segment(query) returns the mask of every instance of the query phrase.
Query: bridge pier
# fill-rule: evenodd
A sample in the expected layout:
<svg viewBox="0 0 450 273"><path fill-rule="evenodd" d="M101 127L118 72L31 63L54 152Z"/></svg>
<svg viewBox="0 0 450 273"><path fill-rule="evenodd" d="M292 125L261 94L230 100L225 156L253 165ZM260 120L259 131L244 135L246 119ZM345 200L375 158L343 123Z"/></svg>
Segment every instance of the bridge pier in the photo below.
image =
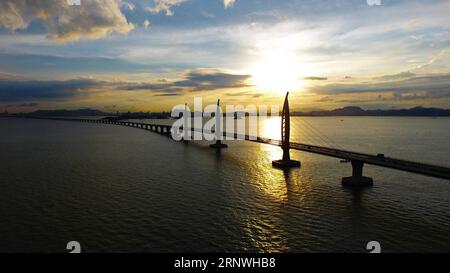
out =
<svg viewBox="0 0 450 273"><path fill-rule="evenodd" d="M166 126L165 135L165 136L170 137L172 136L171 131L171 127L170 126Z"/></svg>
<svg viewBox="0 0 450 273"><path fill-rule="evenodd" d="M220 98L217 103L217 106L215 116L216 120L215 125L215 135L216 141L214 144L210 144L209 147L212 148L219 149L226 148L229 146L226 144L222 143L221 139L223 138L221 128L222 130L221 121L222 117L222 113L220 107Z"/></svg>
<svg viewBox="0 0 450 273"><path fill-rule="evenodd" d="M342 185L345 187L368 187L373 185L373 180L372 178L363 176L363 170L364 162L362 161L357 160L353 160L351 161L352 167L352 176L350 177L346 177L342 178Z"/></svg>
<svg viewBox="0 0 450 273"><path fill-rule="evenodd" d="M283 156L281 160L272 161L272 166L277 168L284 169L297 168L301 166L301 164L299 161L291 160L290 157L290 116L288 98L289 92L287 92L284 103L283 108L282 114L281 129L281 137L283 153Z"/></svg>
<svg viewBox="0 0 450 273"><path fill-rule="evenodd" d="M272 166L276 168L284 169L297 168L301 167L301 165L300 161L292 160L291 160L289 155L289 151L285 151L283 148L283 159L279 160L276 160L272 161ZM287 157L286 155L287 153Z"/></svg>
<svg viewBox="0 0 450 273"><path fill-rule="evenodd" d="M221 142L221 140L216 140L216 143L212 144L209 145L210 148L214 148L218 149L227 148L228 146L228 145Z"/></svg>

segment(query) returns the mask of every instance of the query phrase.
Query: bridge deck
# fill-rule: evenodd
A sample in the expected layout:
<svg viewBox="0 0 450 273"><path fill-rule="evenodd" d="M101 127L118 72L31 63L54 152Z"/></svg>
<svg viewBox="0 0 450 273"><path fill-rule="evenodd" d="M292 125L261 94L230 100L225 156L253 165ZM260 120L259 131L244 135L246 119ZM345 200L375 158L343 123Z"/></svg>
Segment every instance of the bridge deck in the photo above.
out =
<svg viewBox="0 0 450 273"><path fill-rule="evenodd" d="M352 161L360 161L369 164L399 170L425 175L438 178L446 179L450 180L450 168L445 167L404 160L361 153L325 147L302 143L290 142L290 149L313 153L347 160ZM265 139L259 137L255 139L247 136L239 136L249 141L273 145L281 147L281 140ZM231 134L224 133L224 136L230 136ZM240 135L233 134L235 137Z"/></svg>
<svg viewBox="0 0 450 273"><path fill-rule="evenodd" d="M302 143L290 142L290 149L313 153L352 161L360 161L368 164L419 174L450 180L450 168L404 160L361 153L332 148L325 147ZM224 140L228 137L232 139L240 139L254 142L267 144L281 147L281 140L277 140L258 137L233 133L224 132L223 134ZM203 130L191 129L192 132L206 132ZM215 131L210 131L205 133L215 134Z"/></svg>

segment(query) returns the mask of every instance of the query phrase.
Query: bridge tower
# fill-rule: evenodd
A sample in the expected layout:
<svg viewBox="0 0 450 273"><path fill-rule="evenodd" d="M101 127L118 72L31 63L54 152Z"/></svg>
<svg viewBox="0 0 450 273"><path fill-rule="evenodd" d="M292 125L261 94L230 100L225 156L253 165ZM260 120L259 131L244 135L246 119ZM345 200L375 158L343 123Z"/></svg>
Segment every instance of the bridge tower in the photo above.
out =
<svg viewBox="0 0 450 273"><path fill-rule="evenodd" d="M188 106L186 102L185 105L183 116L183 141L184 143L188 143L188 140L190 140L190 134L189 130L191 129L190 127L190 123L189 123L191 119L190 111L188 111ZM188 115L189 113L189 117Z"/></svg>
<svg viewBox="0 0 450 273"><path fill-rule="evenodd" d="M227 144L223 144L221 141L222 137L223 137L221 128L222 128L221 122L222 120L222 113L220 107L220 99L218 99L217 104L217 106L215 114L215 120L216 118L215 125L215 133L216 143L210 145L210 148L217 148L215 149L227 148L228 146Z"/></svg>
<svg viewBox="0 0 450 273"><path fill-rule="evenodd" d="M283 156L281 160L272 161L272 165L275 167L285 169L299 167L302 165L299 161L291 160L290 157L290 115L288 98L289 92L287 92L284 102L282 113L281 128L281 145L283 152Z"/></svg>

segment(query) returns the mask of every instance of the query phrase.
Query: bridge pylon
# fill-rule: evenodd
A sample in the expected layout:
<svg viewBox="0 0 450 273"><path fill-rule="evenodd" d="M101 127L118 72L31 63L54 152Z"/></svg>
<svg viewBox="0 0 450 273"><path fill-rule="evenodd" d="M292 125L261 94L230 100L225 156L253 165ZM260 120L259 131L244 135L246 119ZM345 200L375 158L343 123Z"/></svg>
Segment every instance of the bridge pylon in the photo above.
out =
<svg viewBox="0 0 450 273"><path fill-rule="evenodd" d="M272 165L277 168L287 169L292 168L297 168L301 166L301 163L298 161L290 159L290 118L289 103L288 98L289 92L287 92L284 102L282 113L281 128L281 145L283 152L283 156L281 160L272 161Z"/></svg>
<svg viewBox="0 0 450 273"><path fill-rule="evenodd" d="M190 139L190 134L189 130L190 130L189 122L191 119L190 111L188 111L188 106L186 102L185 105L183 116L183 143L188 143ZM189 117L188 115L189 113Z"/></svg>
<svg viewBox="0 0 450 273"><path fill-rule="evenodd" d="M215 123L215 133L216 143L212 144L210 144L210 148L214 148L219 149L226 148L229 146L226 144L222 143L221 138L222 140L223 135L222 134L222 128L221 124L222 118L222 113L220 107L220 99L218 99L217 104L215 115L216 122Z"/></svg>

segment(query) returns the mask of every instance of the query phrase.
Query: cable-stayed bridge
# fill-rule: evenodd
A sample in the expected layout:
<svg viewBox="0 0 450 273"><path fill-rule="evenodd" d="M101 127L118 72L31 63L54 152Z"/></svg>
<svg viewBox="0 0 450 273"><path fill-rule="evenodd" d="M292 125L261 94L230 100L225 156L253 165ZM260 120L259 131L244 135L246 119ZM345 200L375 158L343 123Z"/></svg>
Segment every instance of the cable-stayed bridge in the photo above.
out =
<svg viewBox="0 0 450 273"><path fill-rule="evenodd" d="M374 155L349 151L340 147L327 137L321 134L311 125L305 124L308 130L315 132L315 137L322 140L322 143L336 147L330 147L290 141L290 131L291 127L289 110L288 93L284 102L281 120L281 140L226 132L219 132L214 130L206 131L202 128L191 128L185 131L190 131L193 133L211 134L215 135L216 142L209 147L219 149L226 148L227 144L222 143L222 139L240 139L270 145L279 146L283 151L283 155L282 159L271 162L273 166L281 169L300 167L300 162L290 158L290 150L297 150L341 159L347 162L351 162L352 168L352 176L342 178L342 183L344 186L357 187L369 186L373 184L373 178L363 176L363 168L364 164L368 164L438 178L450 180L450 168L406 160L386 157L382 154ZM183 127L175 128L171 125L152 124L141 122L137 122L106 119L83 119L61 118L35 117L41 119L46 119L72 121L91 123L111 124L139 128L171 137L174 130L183 130Z"/></svg>

